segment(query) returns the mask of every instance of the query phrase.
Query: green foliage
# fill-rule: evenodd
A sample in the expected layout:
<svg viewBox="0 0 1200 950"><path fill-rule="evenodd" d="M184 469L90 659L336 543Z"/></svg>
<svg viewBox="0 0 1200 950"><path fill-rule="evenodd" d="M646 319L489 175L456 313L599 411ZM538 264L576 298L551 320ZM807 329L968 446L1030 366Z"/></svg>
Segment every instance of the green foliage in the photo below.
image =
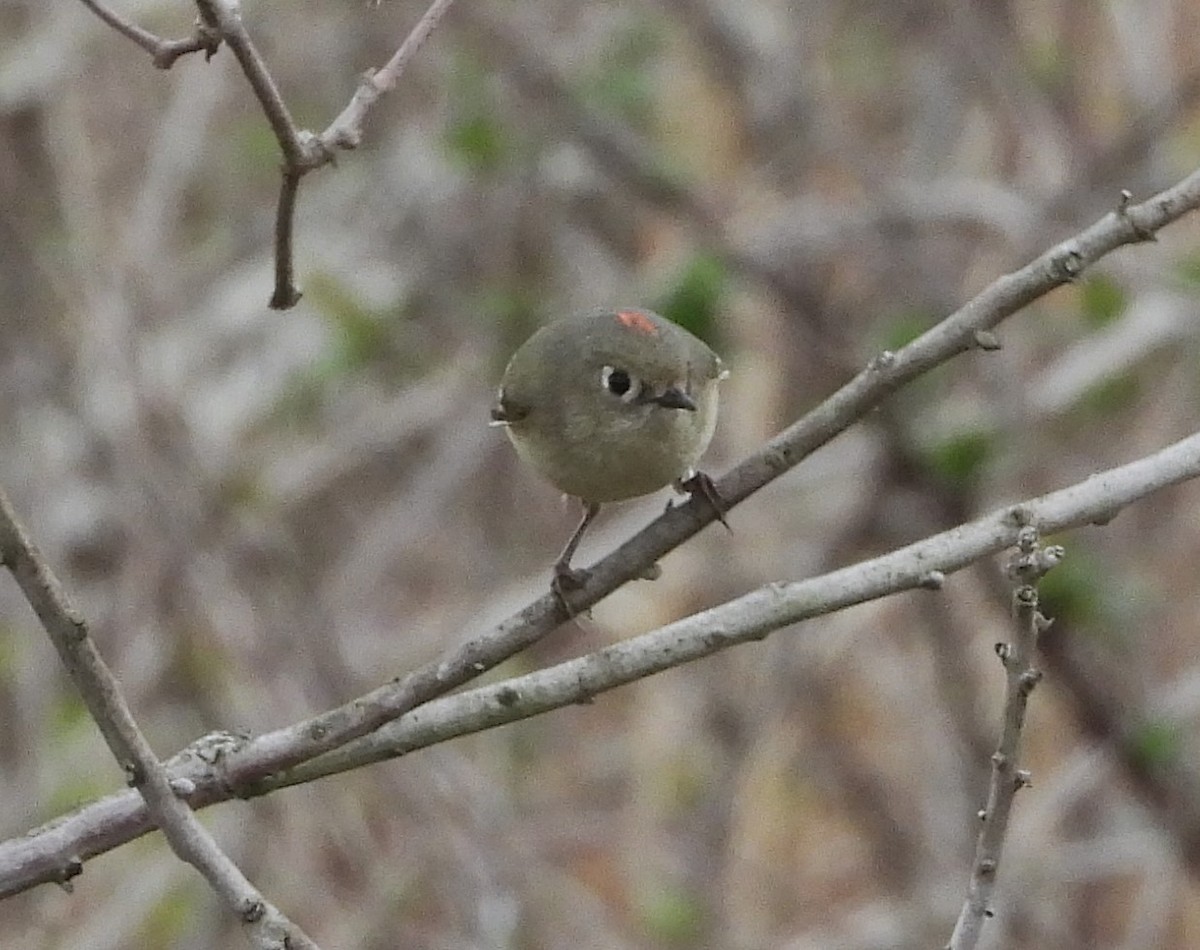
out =
<svg viewBox="0 0 1200 950"><path fill-rule="evenodd" d="M1181 731L1178 724L1162 720L1146 720L1135 728L1129 738L1130 749L1137 762L1144 768L1154 769L1169 765L1178 761L1183 751Z"/></svg>
<svg viewBox="0 0 1200 950"><path fill-rule="evenodd" d="M1102 566L1089 556L1086 549L1077 546L1070 548L1070 556L1043 577L1037 586L1041 613L1053 620L1060 620L1073 627L1085 627L1101 633L1109 628L1107 622L1112 616L1107 579ZM1052 539L1044 539L1047 544L1058 543Z"/></svg>
<svg viewBox="0 0 1200 950"><path fill-rule="evenodd" d="M601 64L586 71L580 89L582 98L605 111L619 115L637 127L645 129L652 124L656 106L653 77L650 67L660 57L663 41L661 25L647 18L642 18L637 23L617 33L599 60Z"/></svg>
<svg viewBox="0 0 1200 950"><path fill-rule="evenodd" d="M830 63L834 71L834 80L839 88L861 96L872 94L881 89L889 89L895 84L898 71L896 59L898 48L897 38L880 23L863 17L852 29L837 31L829 50Z"/></svg>
<svg viewBox="0 0 1200 950"><path fill-rule="evenodd" d="M451 156L472 171L481 173L494 172L505 165L511 149L508 134L493 113L479 112L451 120L445 134L444 141Z"/></svg>
<svg viewBox="0 0 1200 950"><path fill-rule="evenodd" d="M1187 256L1180 260L1176 266L1179 277L1187 284L1193 287L1200 286L1200 253Z"/></svg>
<svg viewBox="0 0 1200 950"><path fill-rule="evenodd" d="M715 256L702 252L689 261L671 287L653 308L664 316L686 328L698 337L715 346L719 329L717 317L728 281L728 274L724 264Z"/></svg>
<svg viewBox="0 0 1200 950"><path fill-rule="evenodd" d="M515 155L515 134L499 120L502 111L494 93L491 76L479 63L463 55L456 59L449 83L449 117L442 141L450 158L469 171L480 174L494 173L506 167Z"/></svg>
<svg viewBox="0 0 1200 950"><path fill-rule="evenodd" d="M329 345L321 359L293 374L288 386L274 407L270 422L292 426L317 420L331 388L349 376L370 372L378 373L392 383L401 382L420 373L427 366L426 347L407 319L407 304L392 304L385 307L369 307L345 284L330 275L317 272L306 277L305 300L331 330ZM243 486L250 500L256 492L255 485Z"/></svg>
<svg viewBox="0 0 1200 950"><path fill-rule="evenodd" d="M16 638L12 629L0 623L0 679L7 681L18 667L19 657Z"/></svg>
<svg viewBox="0 0 1200 950"><path fill-rule="evenodd" d="M1031 79L1042 90L1049 93L1060 92L1069 81L1071 76L1071 58L1065 54L1058 37L1047 36L1031 41L1025 52Z"/></svg>
<svg viewBox="0 0 1200 950"><path fill-rule="evenodd" d="M57 741L69 741L77 737L80 731L88 729L92 722L90 715L81 697L72 689L65 689L59 695L57 700L51 708L50 729L51 738Z"/></svg>
<svg viewBox="0 0 1200 950"><path fill-rule="evenodd" d="M151 907L138 928L137 946L150 947L175 947L187 934L188 928L195 925L199 908L196 885L189 877L170 889Z"/></svg>
<svg viewBox="0 0 1200 950"><path fill-rule="evenodd" d="M1090 412L1102 417L1109 417L1130 407L1140 395L1142 383L1138 375L1132 370L1103 380L1090 387L1081 399L1081 407Z"/></svg>
<svg viewBox="0 0 1200 950"><path fill-rule="evenodd" d="M356 299L349 288L327 275L316 273L307 279L305 293L316 311L334 330L334 345L327 369L337 374L363 368L390 347L390 328L387 323L393 312L372 311Z"/></svg>
<svg viewBox="0 0 1200 950"><path fill-rule="evenodd" d="M659 883L656 887L642 894L639 908L644 925L652 938L669 945L694 946L703 933L704 913L702 905L695 895L665 883Z"/></svg>
<svg viewBox="0 0 1200 950"><path fill-rule="evenodd" d="M1103 273L1083 281L1081 288L1081 306L1084 319L1091 327L1102 327L1114 321L1124 312L1128 304L1128 298L1123 288L1112 279Z"/></svg>
<svg viewBox="0 0 1200 950"><path fill-rule="evenodd" d="M229 135L233 147L229 153L235 157L236 168L241 176L250 173L278 178L281 156L278 141L271 129L262 119L262 114L254 114L234 123Z"/></svg>
<svg viewBox="0 0 1200 950"><path fill-rule="evenodd" d="M981 430L972 430L954 434L926 450L926 464L940 476L955 485L969 484L975 481L994 454L994 439L992 434Z"/></svg>
<svg viewBox="0 0 1200 950"><path fill-rule="evenodd" d="M496 286L484 291L474 309L484 323L498 328L498 344L493 353L498 361L493 373L498 379L511 355L543 322L540 307L534 290L528 287Z"/></svg>

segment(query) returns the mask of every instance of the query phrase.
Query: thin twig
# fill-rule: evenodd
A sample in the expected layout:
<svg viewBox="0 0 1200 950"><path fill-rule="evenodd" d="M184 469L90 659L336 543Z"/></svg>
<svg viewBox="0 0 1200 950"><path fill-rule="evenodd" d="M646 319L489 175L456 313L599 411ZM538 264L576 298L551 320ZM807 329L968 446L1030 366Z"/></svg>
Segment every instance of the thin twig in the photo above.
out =
<svg viewBox="0 0 1200 950"><path fill-rule="evenodd" d="M101 656L81 615L74 609L58 581L18 521L6 494L0 487L0 562L8 567L47 633L117 762L143 798L148 811L178 857L195 867L238 916L255 946L268 950L286 947L317 949L316 944L256 890L218 845L187 804L177 796L170 777L141 732L121 692L118 681Z"/></svg>
<svg viewBox="0 0 1200 950"><path fill-rule="evenodd" d="M212 23L236 57L262 108L281 148L287 168L294 169L304 164L309 157L302 132L293 119L264 60L245 27L237 0L196 0L204 21Z"/></svg>
<svg viewBox="0 0 1200 950"><path fill-rule="evenodd" d="M799 582L770 585L715 608L563 664L427 703L371 736L237 793L257 794L353 768L590 699L600 693L814 617L902 591L939 586L946 576L1014 543L1024 526L1035 524L1047 533L1109 520L1116 511L1170 485L1200 477L1200 435L1195 435L1132 463L1097 474L1076 485L992 513L977 520L865 562ZM62 869L123 844L152 828L151 819L135 794L123 792L105 798L17 839L0 843L0 898L60 877ZM175 776L194 788L189 801L196 809L234 797L221 764L237 740L216 736L221 754L191 754L191 747L172 764ZM275 755L269 735L240 744L244 768L253 769L253 757ZM316 719L302 725L315 730Z"/></svg>
<svg viewBox="0 0 1200 950"><path fill-rule="evenodd" d="M280 196L276 214L275 239L275 287L268 305L274 309L289 309L297 303L302 295L294 280L294 231L295 209L302 172L285 168L282 176Z"/></svg>
<svg viewBox="0 0 1200 950"><path fill-rule="evenodd" d="M282 182L275 226L275 281L269 304L273 309L289 309L302 298L294 277L294 219L300 180L308 173L333 161L337 149L353 149L361 143L363 121L371 105L384 93L393 88L410 61L443 18L454 0L435 0L385 65L364 75L349 104L322 134L316 135L297 126L265 62L243 22L238 0L195 0L200 15L195 36L187 40L167 41L133 24L97 0L82 0L98 17L151 54L156 66L168 69L179 56L203 48L210 59L222 40L232 49L272 129L283 155Z"/></svg>
<svg viewBox="0 0 1200 950"><path fill-rule="evenodd" d="M197 23L194 35L186 39L168 40L158 36L131 22L98 0L80 0L83 4L95 13L101 20L151 54L153 64L159 69L169 69L175 61L184 55L202 50L206 52L206 59L211 59L219 45L219 35L201 23Z"/></svg>
<svg viewBox="0 0 1200 950"><path fill-rule="evenodd" d="M1063 558L1063 548L1056 546L1039 548L1039 523L1033 521L1022 526L1016 535L1018 553L1010 566L1009 575L1019 583L1013 592L1014 637L1011 643L998 643L995 648L1007 674L1002 730L996 751L991 758L992 766L986 805L978 815L981 822L967 895L946 950L973 950L978 944L985 922L993 916L992 900L1013 804L1017 791L1030 784L1029 772L1018 768L1020 744L1029 696L1041 678L1041 672L1035 665L1038 635L1047 622L1038 611L1037 581Z"/></svg>
<svg viewBox="0 0 1200 950"><path fill-rule="evenodd" d="M318 138L330 151L334 148L353 149L361 143L363 121L368 110L381 95L393 89L410 61L441 21L454 0L435 0L388 62L379 69L365 74L349 104Z"/></svg>

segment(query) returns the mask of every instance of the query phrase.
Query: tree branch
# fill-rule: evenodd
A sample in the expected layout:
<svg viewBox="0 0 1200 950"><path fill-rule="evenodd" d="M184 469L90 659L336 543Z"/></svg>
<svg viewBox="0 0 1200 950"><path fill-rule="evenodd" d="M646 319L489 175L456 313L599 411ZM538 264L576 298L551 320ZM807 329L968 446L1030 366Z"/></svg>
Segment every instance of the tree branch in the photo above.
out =
<svg viewBox="0 0 1200 950"><path fill-rule="evenodd" d="M101 656L82 617L68 601L63 589L18 521L5 492L0 487L0 562L7 566L50 637L62 661L120 767L143 798L147 814L163 832L175 855L196 868L239 917L254 945L265 950L282 950L285 946L306 950L319 950L314 942L262 896L224 853L187 804L178 797L170 777L138 727L122 695L118 681ZM62 867L80 868L76 862L68 861ZM185 782L182 791L192 787Z"/></svg>
<svg viewBox="0 0 1200 950"><path fill-rule="evenodd" d="M1019 582L1013 592L1014 638L1011 643L998 643L995 648L1007 674L1002 732L996 749L991 758L991 774L986 806L978 815L981 822L967 895L946 950L972 950L977 946L985 921L993 916L991 905L1013 803L1017 792L1030 784L1029 772L1018 768L1018 758L1028 699L1043 674L1035 665L1038 635L1047 622L1038 610L1037 581L1063 558L1064 552L1060 546L1039 547L1039 529L1035 521L1021 527L1017 534L1018 553L1009 568L1010 577Z"/></svg>
<svg viewBox="0 0 1200 950"><path fill-rule="evenodd" d="M1138 205L1122 199L1117 209L1083 231L1046 252L1026 266L993 282L970 302L900 350L879 354L867 367L827 399L714 483L727 508L735 506L807 457L907 383L958 354L975 349L990 350L999 345L991 329L1023 307L1081 274L1084 269L1120 246L1152 239L1156 231L1200 206L1200 171ZM560 598L549 592L486 633L467 641L443 660L424 666L337 708L249 741L222 757L223 771L219 789L201 790L190 801L196 807L248 791L271 774L289 769L370 733L412 709L461 686L541 639L569 618ZM579 614L629 580L639 577L663 556L714 520L715 512L703 498L693 498L666 511L642 531L590 567L587 582L571 597L571 612ZM51 880L63 868L43 867L38 881ZM136 823L138 818L126 814L119 820Z"/></svg>
<svg viewBox="0 0 1200 950"><path fill-rule="evenodd" d="M502 682L429 702L371 736L239 791L244 798L404 754L456 737L528 718L560 707L589 700L600 693L747 641L760 639L775 630L856 604L906 590L939 587L946 575L1016 543L1024 526L1036 525L1043 534L1110 520L1119 509L1168 486L1200 476L1200 435L1194 435L1143 459L1093 476L1073 486L992 513L977 520L865 562L799 582L772 584L712 609L583 657ZM22 837L0 843L0 898L58 878L63 869L116 847L152 829L152 820L137 795L126 791L103 798ZM195 743L169 763L178 783L191 788L189 802L195 809L233 798L221 761L239 743L218 734ZM262 737L241 745L244 768L253 769L253 756L274 756L275 748Z"/></svg>
<svg viewBox="0 0 1200 950"><path fill-rule="evenodd" d="M362 125L368 110L383 94L393 89L410 61L441 21L454 0L435 0L388 62L377 71L368 71L363 77L351 101L319 137L320 142L331 152L334 148L353 149L360 144L363 132Z"/></svg>
<svg viewBox="0 0 1200 950"><path fill-rule="evenodd" d="M1168 486L1200 477L1200 435L1194 435L1137 461L1092 476L1082 482L1041 497L1001 508L979 519L873 559L814 578L788 583L775 583L708 610L580 658L489 686L430 702L368 736L260 784L256 793L389 759L441 741L537 715L573 703L586 702L598 694L737 645L762 638L778 629L851 606L908 590L940 588L945 576L1021 541L1031 525L1046 534L1092 523L1106 523L1122 508ZM1025 672L1024 665L1032 654L1023 640L1012 649L1010 683ZM1060 549L1048 548L1040 552L1045 570L1062 556ZM1001 749L1015 762L1015 740L1006 733Z"/></svg>
<svg viewBox="0 0 1200 950"><path fill-rule="evenodd" d="M176 40L166 40L129 21L98 0L81 0L81 2L107 24L150 54L155 67L169 70L175 61L184 55L202 50L206 52L206 59L211 59L219 47L220 36L202 21L198 21L192 37Z"/></svg>
<svg viewBox="0 0 1200 950"><path fill-rule="evenodd" d="M302 296L294 280L294 216L300 181L308 173L333 161L337 149L353 149L361 142L363 122L371 104L394 87L410 61L443 18L454 0L435 0L382 69L365 74L349 104L320 136L297 126L265 62L243 22L239 0L195 0L200 16L194 37L186 40L166 41L133 24L97 0L82 0L98 17L151 54L156 67L169 68L175 60L186 53L204 49L210 59L223 39L234 53L272 129L283 155L282 184L276 214L274 288L268 304L274 309L290 309Z"/></svg>

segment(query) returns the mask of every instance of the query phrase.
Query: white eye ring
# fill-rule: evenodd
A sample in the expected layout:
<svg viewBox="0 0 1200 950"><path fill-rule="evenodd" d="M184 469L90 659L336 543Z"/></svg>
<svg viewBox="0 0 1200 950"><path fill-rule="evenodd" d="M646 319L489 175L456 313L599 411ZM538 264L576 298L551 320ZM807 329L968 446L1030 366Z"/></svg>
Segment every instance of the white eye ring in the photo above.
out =
<svg viewBox="0 0 1200 950"><path fill-rule="evenodd" d="M625 370L606 365L602 369L600 381L603 388L606 392L618 398L625 403L630 403L637 399L643 389L639 381Z"/></svg>

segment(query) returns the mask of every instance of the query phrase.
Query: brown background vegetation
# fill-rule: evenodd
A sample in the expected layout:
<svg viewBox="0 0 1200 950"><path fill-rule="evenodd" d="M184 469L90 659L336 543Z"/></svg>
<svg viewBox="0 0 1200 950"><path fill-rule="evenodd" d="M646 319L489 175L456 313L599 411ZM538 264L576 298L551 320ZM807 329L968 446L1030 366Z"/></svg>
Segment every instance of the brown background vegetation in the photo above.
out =
<svg viewBox="0 0 1200 950"><path fill-rule="evenodd" d="M432 657L545 590L548 566L575 518L485 424L494 384L511 349L545 319L598 304L653 305L705 335L733 369L707 469L717 473L832 390L882 348L908 340L989 282L1114 207L1122 188L1141 198L1191 172L1200 156L1200 8L1186 1L892 3L761 0L522 3L462 0L371 117L363 147L305 181L298 224L299 307L269 311L276 145L230 54L183 59L167 74L75 3L5 0L0 12L0 480L86 615L156 749L166 755L213 728L262 732L345 700ZM997 563L984 563L929 591L855 608L562 712L204 816L218 838L264 892L326 948L917 948L944 944L962 899L1003 686L991 645L1006 636L1007 594ZM733 535L711 529L664 561L661 581L632 585L507 668L519 671L647 629L772 580L807 577L1139 456L1197 428L1197 222L1185 219L1154 244L1125 250L1003 326L1001 352L969 354L904 391L870 419L732 513ZM1197 748L1200 495L1193 485L1160 494L1103 526L1064 537L1069 560L1046 580L1047 679L1033 699L1028 738L1035 787L1019 797L987 947L1180 948L1200 944ZM237 927L200 879L153 836L89 863L71 895L46 886L0 905L0 944L23 948L214 948L238 945ZM0 583L0 835L11 836L120 785L122 778L24 603ZM359 71L385 60L425 8L422 2L258 2L244 12L299 123L319 129L346 103ZM638 528L664 503L657 497L607 511L580 564ZM147 2L125 8L163 34L186 33L184 5Z"/></svg>

